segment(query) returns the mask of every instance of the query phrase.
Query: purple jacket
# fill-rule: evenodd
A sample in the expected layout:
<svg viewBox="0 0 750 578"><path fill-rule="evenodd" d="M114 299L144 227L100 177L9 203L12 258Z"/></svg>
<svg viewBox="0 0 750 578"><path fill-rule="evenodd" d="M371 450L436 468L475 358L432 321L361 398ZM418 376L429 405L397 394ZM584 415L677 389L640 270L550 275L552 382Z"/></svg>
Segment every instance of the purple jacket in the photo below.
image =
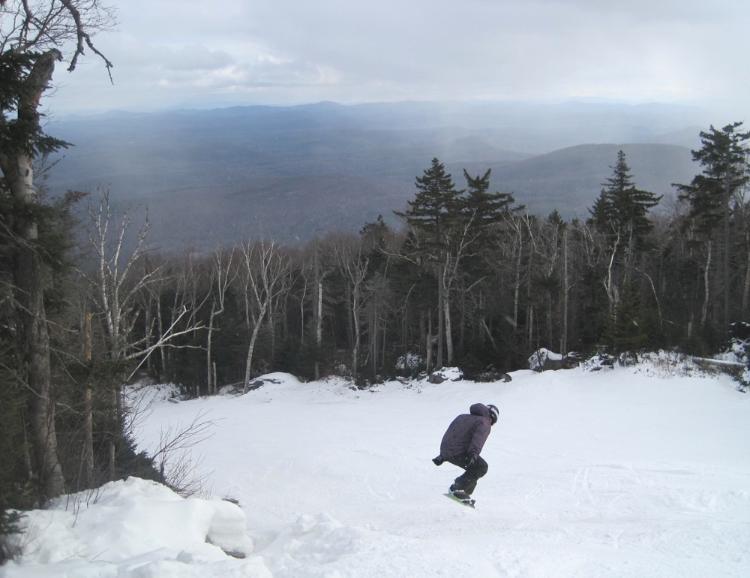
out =
<svg viewBox="0 0 750 578"><path fill-rule="evenodd" d="M464 414L457 416L449 426L442 439L440 447L440 454L443 459L450 460L468 454L479 455L491 430L491 421L489 409L483 404L477 403L470 406L470 414Z"/></svg>

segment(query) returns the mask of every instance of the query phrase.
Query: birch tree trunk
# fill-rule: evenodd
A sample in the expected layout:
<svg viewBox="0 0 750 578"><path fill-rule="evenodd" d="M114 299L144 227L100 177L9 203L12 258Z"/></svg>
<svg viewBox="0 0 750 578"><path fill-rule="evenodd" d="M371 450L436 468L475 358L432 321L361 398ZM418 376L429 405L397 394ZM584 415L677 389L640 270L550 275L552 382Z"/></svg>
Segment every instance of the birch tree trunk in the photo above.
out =
<svg viewBox="0 0 750 578"><path fill-rule="evenodd" d="M750 232L746 232L745 237L746 262L741 304L741 314L743 319L746 318L748 310L748 302L750 298Z"/></svg>
<svg viewBox="0 0 750 578"><path fill-rule="evenodd" d="M608 298L609 310L610 318L616 323L619 300L619 291L615 277L615 260L620 242L619 232L612 247L607 269L607 275L604 281L605 290Z"/></svg>
<svg viewBox="0 0 750 578"><path fill-rule="evenodd" d="M725 177L725 197L723 205L723 250L722 267L723 289L723 326L726 331L729 327L730 305L730 291L731 287L730 266L730 203L731 189Z"/></svg>
<svg viewBox="0 0 750 578"><path fill-rule="evenodd" d="M534 332L534 305L529 305L528 313L527 344L527 349L530 351L536 349L533 338Z"/></svg>
<svg viewBox="0 0 750 578"><path fill-rule="evenodd" d="M358 375L359 365L359 356L361 341L361 317L363 302L367 297L364 293L364 283L367 276L369 265L369 258L364 255L361 238L351 237L343 237L334 242L333 248L338 268L347 283L346 291L347 295L347 301L350 305L347 311L348 322L347 329L352 354L351 367L352 375L356 379Z"/></svg>
<svg viewBox="0 0 750 578"><path fill-rule="evenodd" d="M352 301L352 311L354 335L354 340L352 348L352 361L351 359L353 379L356 379L358 374L358 368L359 350L361 337L360 324L360 313L359 309L360 305L360 298L359 291L355 289L353 292Z"/></svg>
<svg viewBox="0 0 750 578"><path fill-rule="evenodd" d="M305 302L308 286L308 280L303 270L302 276L303 280L303 284L302 293L300 297L300 345L304 347L305 341Z"/></svg>
<svg viewBox="0 0 750 578"><path fill-rule="evenodd" d="M177 296L169 327L164 328L161 301L157 296L157 321L159 333L152 345L145 347L145 339L133 337L140 312L134 305L143 292L150 291L153 284L161 282L160 268L139 269L146 251L145 242L149 229L149 223L145 223L139 231L135 248L127 255L124 248L130 221L127 214L123 215L116 231L110 232L113 216L110 208L108 194L104 193L101 198L97 208L90 207L91 228L90 241L98 260L97 276L93 279L84 271L78 271L91 287L102 319L105 336L106 358L117 366L129 361L140 360L130 375L116 376L109 385L110 403L109 469L110 480L116 478L117 448L123 429L123 412L121 396L121 383L128 381L157 348L163 353L165 344L179 336L194 332L202 326L190 323L183 329L176 329L179 323L184 320L187 310L183 302L180 313L176 312ZM163 364L168 362L162 357Z"/></svg>
<svg viewBox="0 0 750 578"><path fill-rule="evenodd" d="M517 229L517 253L515 267L513 309L513 318L514 330L517 330L519 323L520 290L521 282L522 254L523 256L523 234L520 225Z"/></svg>
<svg viewBox="0 0 750 578"><path fill-rule="evenodd" d="M216 365L213 359L213 336L215 329L215 319L224 312L226 296L229 287L237 277L236 269L233 265L236 250L232 249L226 262L221 250L215 251L213 255L213 270L209 290L212 294L212 302L209 320L206 351L207 391L208 395L217 393L216 370Z"/></svg>
<svg viewBox="0 0 750 578"><path fill-rule="evenodd" d="M244 382L244 391L247 391L251 377L253 357L260 330L276 299L285 288L283 281L287 278L288 268L288 261L279 251L274 242L260 242L255 245L247 244L242 247L242 255L244 262L245 285L246 289L245 302L247 310L245 315L252 320L253 326L247 352Z"/></svg>
<svg viewBox="0 0 750 578"><path fill-rule="evenodd" d="M430 311L426 314L428 315L427 328L425 337L426 359L426 369L429 373L433 366L432 360L433 354L433 347L432 342L433 338L432 333L432 316Z"/></svg>
<svg viewBox="0 0 750 578"><path fill-rule="evenodd" d="M254 351L260 329L261 328L266 311L266 305L261 305L260 313L254 321L254 326L252 331L247 353L244 380L244 391L246 392L249 385L250 381Z"/></svg>
<svg viewBox="0 0 750 578"><path fill-rule="evenodd" d="M213 379L212 343L214 327L214 319L216 315L216 304L212 302L212 305L209 317L209 324L207 330L206 361L207 379L207 394L211 395L216 393L216 385Z"/></svg>
<svg viewBox="0 0 750 578"><path fill-rule="evenodd" d="M568 308L569 290L568 251L568 229L563 230L563 263L562 286L562 324L560 344L561 354L566 355L568 351Z"/></svg>
<svg viewBox="0 0 750 578"><path fill-rule="evenodd" d="M93 433L93 420L92 385L90 379L86 381L84 393L84 464L87 487L92 487L94 483L94 456ZM84 318L84 350L83 355L85 363L90 366L92 359L92 313L85 311Z"/></svg>
<svg viewBox="0 0 750 578"><path fill-rule="evenodd" d="M319 278L316 284L316 294L314 314L315 318L315 332L316 354L316 358L314 366L315 378L316 380L320 379L320 351L322 344L323 320L323 295L324 287L322 278Z"/></svg>
<svg viewBox="0 0 750 578"><path fill-rule="evenodd" d="M313 262L314 274L314 302L313 311L314 333L316 348L316 357L314 365L314 370L315 380L320 379L320 353L323 337L323 306L324 280L326 273L322 272L319 255L319 248L316 243L314 250Z"/></svg>
<svg viewBox="0 0 750 578"><path fill-rule="evenodd" d="M448 288L444 289L443 302L443 312L445 327L446 353L447 357L447 362L450 366L453 362L454 356L451 315L450 298L450 293Z"/></svg>
<svg viewBox="0 0 750 578"><path fill-rule="evenodd" d="M438 282L438 322L437 345L437 354L436 365L438 369L443 367L444 327L444 323L445 319L444 314L444 299L442 275L438 272L437 280Z"/></svg>
<svg viewBox="0 0 750 578"><path fill-rule="evenodd" d="M707 251L706 262L704 272L704 299L701 314L701 326L705 327L707 320L711 294L710 291L710 273L712 258L712 251L713 243L711 239L707 243Z"/></svg>

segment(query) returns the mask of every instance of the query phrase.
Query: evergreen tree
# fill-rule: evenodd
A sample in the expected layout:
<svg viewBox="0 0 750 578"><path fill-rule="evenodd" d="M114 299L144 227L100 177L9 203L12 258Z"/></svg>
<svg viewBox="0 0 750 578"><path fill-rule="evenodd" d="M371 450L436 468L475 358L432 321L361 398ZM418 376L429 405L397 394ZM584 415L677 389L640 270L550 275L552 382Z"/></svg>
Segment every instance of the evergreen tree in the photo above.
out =
<svg viewBox="0 0 750 578"><path fill-rule="evenodd" d="M637 319L639 315L638 300L633 298L636 293L636 282L634 272L648 247L648 238L653 226L648 217L649 210L658 204L661 197L636 187L624 152L620 150L611 176L604 183L600 195L590 211L592 225L604 236L601 248L604 263L601 274L608 301L608 325L619 330L608 330L607 337L611 345L620 348L630 340L622 338L622 333L639 326Z"/></svg>
<svg viewBox="0 0 750 578"><path fill-rule="evenodd" d="M412 259L429 264L429 270L438 286L437 311L437 351L436 362L439 367L443 362L443 348L445 344L448 364L453 360L453 337L451 307L451 293L460 269L460 263L473 239L468 222L464 218L462 192L456 189L451 176L437 158L433 158L430 168L425 170L423 176L416 178L417 192L414 199L409 201L407 211L397 214L406 220L414 234L411 240L415 242ZM424 340L431 343L429 335Z"/></svg>
<svg viewBox="0 0 750 578"><path fill-rule="evenodd" d="M659 203L661 196L657 196L651 192L639 189L635 185L624 153L621 149L617 155L617 161L613 169L612 176L607 179L601 192L590 212L592 216L592 221L598 230L611 237L617 237L625 243L641 247L652 229L652 225L647 215L649 210Z"/></svg>
<svg viewBox="0 0 750 578"><path fill-rule="evenodd" d="M463 173L467 183L466 195L462 197L462 210L464 222L471 222L474 240L471 253L466 257L465 268L469 277L475 280L484 277L485 262L494 245L498 240L502 230L503 216L522 210L524 206L514 206L515 200L511 193L489 192L491 168L483 174L472 177L465 169Z"/></svg>
<svg viewBox="0 0 750 578"><path fill-rule="evenodd" d="M16 1L3 2L3 25L0 29L0 181L0 188L12 205L5 233L13 240L10 244L16 348L16 375L27 397L30 476L36 483L37 497L41 500L58 496L66 489L58 448L55 420L55 385L51 374L50 333L48 325L49 261L45 252L45 215L47 208L40 198L34 172L34 163L42 155L65 147L65 142L46 135L42 127L41 99L50 86L56 64L64 58L61 51L73 45L67 70L73 71L85 48L102 57L108 69L112 65L94 46L91 37L94 32L107 24L107 10L98 3L81 0L66 0L61 3Z"/></svg>
<svg viewBox="0 0 750 578"><path fill-rule="evenodd" d="M609 325L607 331L607 340L615 353L630 352L636 351L644 347L650 338L646 331L647 327L642 314L642 309L638 293L634 286L630 284L626 289L618 305L616 314L609 319Z"/></svg>
<svg viewBox="0 0 750 578"><path fill-rule="evenodd" d="M465 213L473 218L477 226L484 231L490 226L497 223L502 214L511 210L516 211L521 210L524 206L512 207L515 202L512 193L489 192L491 168L481 176L472 177L465 169L464 174L467 184L467 189L463 207Z"/></svg>
<svg viewBox="0 0 750 578"><path fill-rule="evenodd" d="M692 151L693 160L698 162L703 168L703 172L695 176L689 185L677 184L681 199L687 201L690 207L689 217L695 220L700 231L709 235L726 217L734 196L750 179L750 166L748 162L748 148L746 143L750 138L750 132L739 132L743 122L735 122L718 130L711 126L709 130L700 132L702 148Z"/></svg>
<svg viewBox="0 0 750 578"><path fill-rule="evenodd" d="M702 173L694 177L689 185L677 184L681 199L690 205L688 218L706 246L704 305L702 315L702 326L706 324L710 294L709 279L715 235L718 228L722 228L721 243L723 247L721 265L721 284L723 295L723 325L728 328L730 313L730 291L732 281L730 267L732 246L730 231L732 212L742 203L736 197L750 180L750 164L748 160L749 149L746 143L750 138L750 132L741 132L742 122L735 122L717 130L711 125L709 131L700 132L702 148L692 151L693 159L703 167Z"/></svg>
<svg viewBox="0 0 750 578"><path fill-rule="evenodd" d="M450 174L446 172L445 165L433 157L430 168L426 169L421 177L416 177L416 185L417 193L412 200L407 201L408 207L405 212L394 212L399 216L405 219L418 235L423 248L429 259L439 258L439 252L444 246L453 226L457 223L461 207L461 192L457 190Z"/></svg>

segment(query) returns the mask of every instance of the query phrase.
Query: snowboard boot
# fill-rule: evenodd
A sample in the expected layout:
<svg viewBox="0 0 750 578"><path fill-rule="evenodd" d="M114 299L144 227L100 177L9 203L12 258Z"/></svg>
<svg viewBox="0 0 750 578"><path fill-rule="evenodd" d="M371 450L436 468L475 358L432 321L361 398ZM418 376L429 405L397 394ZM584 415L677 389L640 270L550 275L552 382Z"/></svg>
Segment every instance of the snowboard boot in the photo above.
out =
<svg viewBox="0 0 750 578"><path fill-rule="evenodd" d="M459 489L454 489L452 485L451 488L451 494L455 497L460 500L465 501L471 500L471 496L468 494L463 490Z"/></svg>

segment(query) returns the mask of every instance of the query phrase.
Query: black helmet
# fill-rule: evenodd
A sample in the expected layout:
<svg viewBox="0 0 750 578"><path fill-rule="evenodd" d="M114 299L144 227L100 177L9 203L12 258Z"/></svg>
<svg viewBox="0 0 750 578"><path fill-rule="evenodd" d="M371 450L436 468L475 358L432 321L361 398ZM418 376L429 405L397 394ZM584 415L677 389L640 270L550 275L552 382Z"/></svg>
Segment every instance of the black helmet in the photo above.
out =
<svg viewBox="0 0 750 578"><path fill-rule="evenodd" d="M487 407L489 411L490 415L491 423L493 425L498 421L499 415L499 410L496 406L492 404L488 404Z"/></svg>

